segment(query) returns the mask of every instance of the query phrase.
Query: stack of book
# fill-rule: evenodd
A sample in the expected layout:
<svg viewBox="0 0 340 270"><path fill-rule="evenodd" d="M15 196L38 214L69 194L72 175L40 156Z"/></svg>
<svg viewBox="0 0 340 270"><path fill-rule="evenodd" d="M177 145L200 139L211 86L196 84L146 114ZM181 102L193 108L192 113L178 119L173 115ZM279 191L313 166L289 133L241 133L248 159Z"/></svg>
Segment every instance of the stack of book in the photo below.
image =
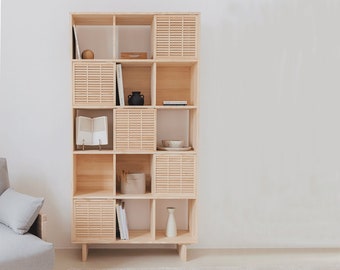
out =
<svg viewBox="0 0 340 270"><path fill-rule="evenodd" d="M117 199L116 208L116 231L117 237L121 239L122 240L129 240L129 233L127 219L126 214L125 205L124 201L118 200Z"/></svg>

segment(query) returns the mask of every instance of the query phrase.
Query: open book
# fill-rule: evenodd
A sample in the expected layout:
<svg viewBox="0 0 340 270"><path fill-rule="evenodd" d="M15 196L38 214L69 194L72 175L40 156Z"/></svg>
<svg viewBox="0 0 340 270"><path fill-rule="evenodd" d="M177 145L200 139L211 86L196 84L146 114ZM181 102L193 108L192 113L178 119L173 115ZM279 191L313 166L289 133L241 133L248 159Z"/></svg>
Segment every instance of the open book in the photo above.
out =
<svg viewBox="0 0 340 270"><path fill-rule="evenodd" d="M102 116L94 118L87 117L83 116L77 116L76 119L76 145L108 145L108 121L107 116Z"/></svg>

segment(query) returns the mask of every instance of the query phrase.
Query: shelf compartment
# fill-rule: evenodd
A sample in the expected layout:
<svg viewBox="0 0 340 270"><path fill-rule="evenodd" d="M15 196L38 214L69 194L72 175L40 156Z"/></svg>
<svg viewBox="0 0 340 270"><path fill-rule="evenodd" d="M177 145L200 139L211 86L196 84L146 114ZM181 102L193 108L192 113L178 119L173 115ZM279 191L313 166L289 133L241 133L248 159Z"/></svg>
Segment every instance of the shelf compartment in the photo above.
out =
<svg viewBox="0 0 340 270"><path fill-rule="evenodd" d="M157 109L157 145L162 147L162 140L183 140L185 148L191 146L193 150L197 150L198 141L197 138L197 133L198 125L197 121L198 115L198 110L194 108L184 108L187 106L181 106L181 108L164 108L165 106L161 109Z"/></svg>
<svg viewBox="0 0 340 270"><path fill-rule="evenodd" d="M89 106L87 105L96 106L112 106L112 107L116 104L115 99L116 79L115 72L115 65L113 62L97 61L85 61L73 61L73 106Z"/></svg>
<svg viewBox="0 0 340 270"><path fill-rule="evenodd" d="M74 199L73 206L74 215L73 220L73 228L72 237L74 242L99 243L105 243L115 241L116 237L116 229L115 206L115 199Z"/></svg>
<svg viewBox="0 0 340 270"><path fill-rule="evenodd" d="M122 62L122 70L124 90L124 96L125 104L128 105L128 96L132 94L132 91L140 91L143 96L144 94L144 105L151 105L151 82L152 66L150 63L144 62L143 65L135 62L131 63L132 62Z"/></svg>
<svg viewBox="0 0 340 270"><path fill-rule="evenodd" d="M159 243L170 243L185 244L194 243L197 241L196 218L197 220L197 203L195 199L160 199L156 201L155 213L156 212L155 219L156 217L156 234L155 241ZM174 214L176 222L177 230L177 237L166 237L166 229L168 216L167 207L175 207L175 212Z"/></svg>
<svg viewBox="0 0 340 270"><path fill-rule="evenodd" d="M143 52L147 53L147 59L152 59L152 44L153 22L153 15L149 14L140 14L133 16L126 14L117 14L115 17L115 41L115 54L118 59L122 58L120 53L127 52Z"/></svg>
<svg viewBox="0 0 340 270"><path fill-rule="evenodd" d="M114 109L114 149L117 151L156 151L156 110L154 109Z"/></svg>
<svg viewBox="0 0 340 270"><path fill-rule="evenodd" d="M77 36L78 43L80 54L86 50L91 50L94 54L94 59L113 59L113 24L109 25L75 25ZM74 59L76 59L76 53L74 53Z"/></svg>
<svg viewBox="0 0 340 270"><path fill-rule="evenodd" d="M152 213L154 212L153 205L153 200L147 199L125 199L121 201L123 201L125 205L125 209L127 222L129 233L129 240L120 240L117 236L117 241L119 240L122 242L138 242L146 240L150 241L154 239L152 231L153 217Z"/></svg>
<svg viewBox="0 0 340 270"><path fill-rule="evenodd" d="M146 53L146 59L151 59L152 57L151 35L152 31L152 25L121 25L117 24L115 29L116 33L116 58L120 59L125 57L122 57L122 53L131 53L132 56L137 54L139 52ZM119 23L122 21L118 20L116 21ZM133 59L139 59L137 58L130 58Z"/></svg>
<svg viewBox="0 0 340 270"><path fill-rule="evenodd" d="M178 196L195 196L197 192L196 177L196 155L191 153L179 154L172 153L168 154L155 154L155 178L152 184L153 189L153 193L159 195L172 195L176 194Z"/></svg>
<svg viewBox="0 0 340 270"><path fill-rule="evenodd" d="M152 155L150 154L117 154L116 157L116 187L117 195L126 196L150 196L151 189ZM124 194L120 193L121 187L121 179L120 175L123 170L128 173L145 173L146 194Z"/></svg>
<svg viewBox="0 0 340 270"><path fill-rule="evenodd" d="M198 69L197 64L193 63L176 63L169 64L171 63L157 63L156 70L156 105L159 106L163 105L163 101L187 101L187 105L195 106L198 102L197 92L198 84L197 86Z"/></svg>
<svg viewBox="0 0 340 270"><path fill-rule="evenodd" d="M199 23L199 17L194 14L190 15L156 15L155 18L156 23L155 26L155 38L156 42L155 49L155 58L167 58L169 57L174 58L178 57L189 58L198 58L198 47L199 31L198 27Z"/></svg>
<svg viewBox="0 0 340 270"><path fill-rule="evenodd" d="M111 197L114 193L114 188L113 181L114 183L113 171L114 155L104 154L106 155L74 155L74 195L90 196L88 197L101 195L104 196L111 194Z"/></svg>

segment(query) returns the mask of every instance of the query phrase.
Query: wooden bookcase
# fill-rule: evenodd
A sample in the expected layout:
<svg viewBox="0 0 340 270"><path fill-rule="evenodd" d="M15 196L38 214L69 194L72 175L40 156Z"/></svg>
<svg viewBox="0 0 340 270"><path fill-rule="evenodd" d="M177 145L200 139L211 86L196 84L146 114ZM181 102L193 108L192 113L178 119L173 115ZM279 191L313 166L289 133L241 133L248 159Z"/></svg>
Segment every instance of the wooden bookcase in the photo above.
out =
<svg viewBox="0 0 340 270"><path fill-rule="evenodd" d="M72 38L72 108L74 125L72 138L73 142L73 203L72 242L82 244L82 260L87 260L89 244L176 244L181 258L186 261L186 245L197 242L197 169L199 108L198 103L200 13L72 13L70 31ZM84 149L76 144L75 124L77 116L97 117L107 115L109 142L101 148L90 146ZM120 174L122 170L133 173L138 171L146 175L146 192L142 194L122 194L120 190ZM122 66L125 104L128 104L128 95L137 90L142 92L145 101L143 106L116 105L116 66L119 62ZM129 230L129 240L121 240L116 234L116 200L125 200ZM192 150L184 151L160 151L157 147L165 139L182 139ZM169 238L165 234L168 205L176 207L177 236ZM72 26L75 26L79 50L91 49L94 53L94 59L80 59L76 57L76 43ZM163 100L187 100L187 106L163 106ZM121 58L122 53L146 52L147 58Z"/></svg>

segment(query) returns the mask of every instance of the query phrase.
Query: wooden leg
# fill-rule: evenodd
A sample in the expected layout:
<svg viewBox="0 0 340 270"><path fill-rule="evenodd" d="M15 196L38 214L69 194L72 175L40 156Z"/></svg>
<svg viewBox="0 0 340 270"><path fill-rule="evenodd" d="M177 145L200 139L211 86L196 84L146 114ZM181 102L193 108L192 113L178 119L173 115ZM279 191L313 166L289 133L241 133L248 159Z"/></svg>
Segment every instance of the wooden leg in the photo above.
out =
<svg viewBox="0 0 340 270"><path fill-rule="evenodd" d="M177 251L182 261L187 261L187 246L183 244L178 244L177 247Z"/></svg>
<svg viewBox="0 0 340 270"><path fill-rule="evenodd" d="M82 244L82 260L83 262L87 261L88 253L88 245L86 244Z"/></svg>

